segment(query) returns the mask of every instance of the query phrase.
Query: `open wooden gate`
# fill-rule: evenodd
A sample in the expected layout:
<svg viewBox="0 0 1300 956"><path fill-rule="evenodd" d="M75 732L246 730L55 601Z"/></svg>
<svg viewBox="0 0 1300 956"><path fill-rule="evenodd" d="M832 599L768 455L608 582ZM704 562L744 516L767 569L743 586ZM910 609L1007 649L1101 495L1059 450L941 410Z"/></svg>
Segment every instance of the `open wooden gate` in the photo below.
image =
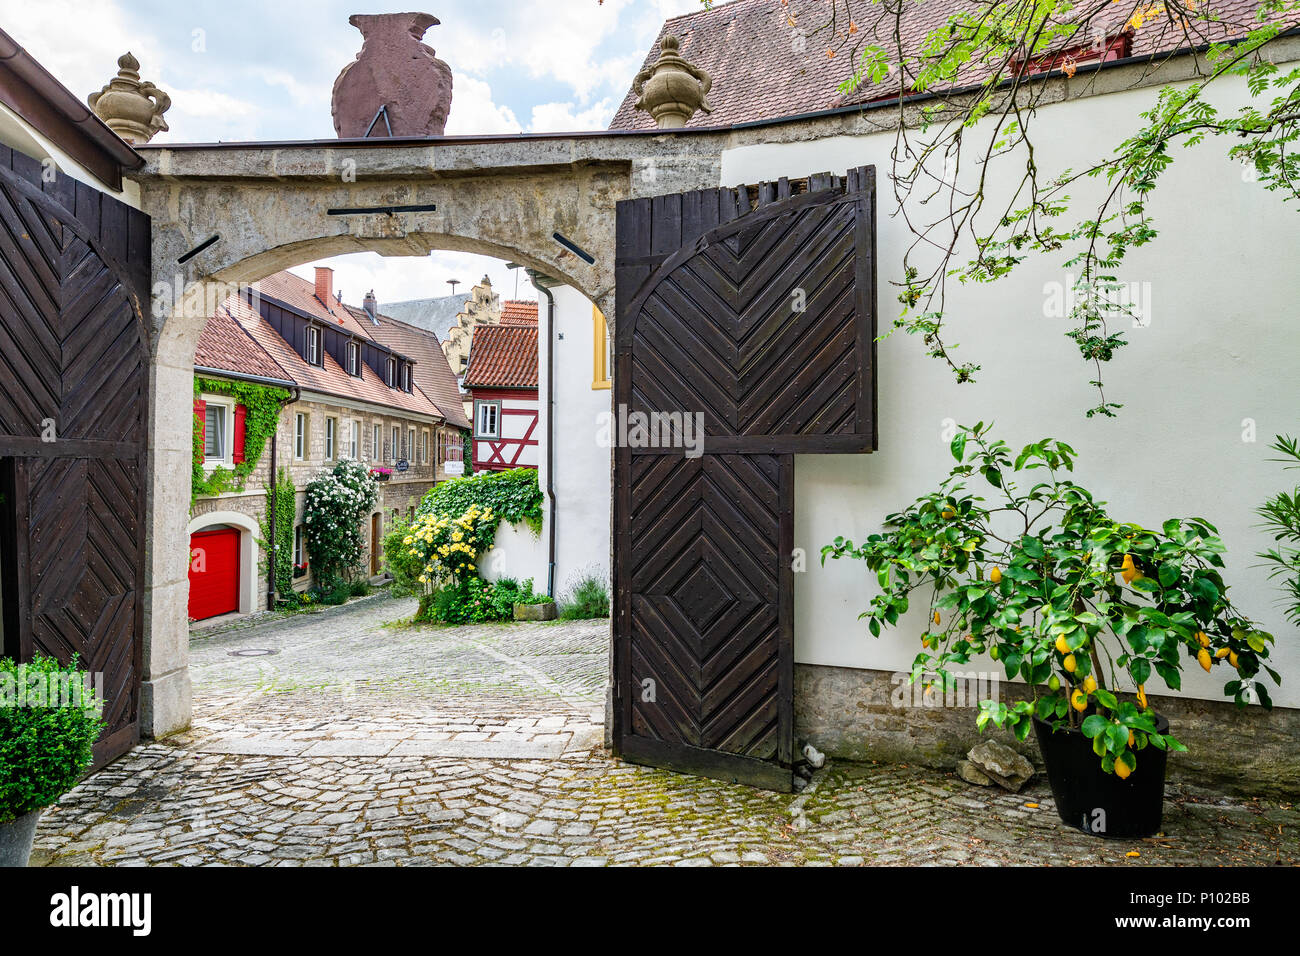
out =
<svg viewBox="0 0 1300 956"><path fill-rule="evenodd" d="M9 561L4 562L4 654L26 660L39 652L67 661L74 655L103 684L105 730L94 751L97 767L130 749L138 739L143 620L148 341L143 308L148 299L150 268L150 220L146 215L60 173L47 182L40 164L22 154L0 147L0 461L4 463Z"/></svg>
<svg viewBox="0 0 1300 956"><path fill-rule="evenodd" d="M793 785L793 454L865 452L876 447L875 380L875 168L862 166L841 177L828 174L734 189L717 189L620 202L617 211L616 301L614 402L620 433L615 459L615 557L614 743L616 752L628 760L785 791ZM692 421L703 422L703 447L693 442Z"/></svg>

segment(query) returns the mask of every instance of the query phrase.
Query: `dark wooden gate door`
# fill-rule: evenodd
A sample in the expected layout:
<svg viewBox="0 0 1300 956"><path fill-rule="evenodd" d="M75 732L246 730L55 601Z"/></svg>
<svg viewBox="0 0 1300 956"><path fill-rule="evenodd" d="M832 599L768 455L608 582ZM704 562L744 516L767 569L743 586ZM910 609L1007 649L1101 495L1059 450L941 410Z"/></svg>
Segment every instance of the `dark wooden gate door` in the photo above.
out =
<svg viewBox="0 0 1300 956"><path fill-rule="evenodd" d="M68 662L74 654L102 685L106 728L94 751L98 766L128 750L138 739L143 620L148 339L143 313L149 290L150 224L146 215L61 174L46 183L40 166L22 154L0 148L0 456L9 460L14 566L7 575L4 597L16 627L5 626L5 652L26 660L40 652Z"/></svg>
<svg viewBox="0 0 1300 956"><path fill-rule="evenodd" d="M795 453L870 452L876 444L875 383L874 168L862 167L847 174L625 201L617 209L615 416L621 427L615 458L615 749L624 759L779 790L791 790L793 761L793 543ZM702 423L703 443L691 426Z"/></svg>

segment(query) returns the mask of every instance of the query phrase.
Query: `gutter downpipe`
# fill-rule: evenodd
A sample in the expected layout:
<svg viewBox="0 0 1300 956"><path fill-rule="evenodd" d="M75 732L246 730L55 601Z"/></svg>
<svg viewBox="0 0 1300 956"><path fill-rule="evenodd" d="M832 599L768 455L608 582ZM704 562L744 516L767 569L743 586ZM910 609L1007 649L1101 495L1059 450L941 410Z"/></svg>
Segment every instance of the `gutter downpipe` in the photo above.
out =
<svg viewBox="0 0 1300 956"><path fill-rule="evenodd" d="M554 341L555 302L549 287L555 281L531 268L526 272L534 285L547 299L546 341L547 366L546 371L547 393L547 421L545 433L546 449L546 494L548 501L548 568L547 595L555 598L556 538L556 504L553 474L554 464L553 445L555 400L554 395L554 361L553 357Z"/></svg>

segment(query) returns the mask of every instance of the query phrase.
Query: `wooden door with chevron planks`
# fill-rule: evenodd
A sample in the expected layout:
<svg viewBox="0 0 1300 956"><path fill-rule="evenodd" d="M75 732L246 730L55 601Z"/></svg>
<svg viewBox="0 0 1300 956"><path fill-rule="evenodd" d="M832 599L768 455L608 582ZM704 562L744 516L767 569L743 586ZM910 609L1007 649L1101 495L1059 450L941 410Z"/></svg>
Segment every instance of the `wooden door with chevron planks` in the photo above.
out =
<svg viewBox="0 0 1300 956"><path fill-rule="evenodd" d="M29 157L0 147L0 454L7 511L3 525L7 536L3 588L5 609L4 652L23 660L45 653L68 663L75 654L103 692L105 729L95 748L96 767L127 751L138 740L143 631L148 335L144 320L150 277L150 233L148 216L61 174L51 178Z"/></svg>
<svg viewBox="0 0 1300 956"><path fill-rule="evenodd" d="M623 426L615 453L614 552L614 744L627 760L779 790L792 789L794 760L793 641L794 455L869 452L876 446L875 339L874 169L862 166L841 177L826 174L732 189L716 189L621 202L617 214L614 416Z"/></svg>

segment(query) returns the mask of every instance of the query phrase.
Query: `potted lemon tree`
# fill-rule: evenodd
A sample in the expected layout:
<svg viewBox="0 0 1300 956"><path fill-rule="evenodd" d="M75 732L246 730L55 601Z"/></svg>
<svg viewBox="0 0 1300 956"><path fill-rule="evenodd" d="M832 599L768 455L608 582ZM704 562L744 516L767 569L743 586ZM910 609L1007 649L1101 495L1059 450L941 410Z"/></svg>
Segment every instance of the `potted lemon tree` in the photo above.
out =
<svg viewBox="0 0 1300 956"><path fill-rule="evenodd" d="M0 659L0 866L26 866L42 811L74 787L93 762L92 748L103 726L99 702L75 659L70 667L63 667L55 658L39 656L28 663L18 664L9 659Z"/></svg>
<svg viewBox="0 0 1300 956"><path fill-rule="evenodd" d="M1008 678L1028 684L1028 700L981 700L977 723L981 731L991 724L1011 730L1022 741L1035 732L1062 821L1090 833L1112 837L1150 836L1161 824L1166 754L1186 749L1170 732L1168 721L1151 708L1146 691L1154 679L1177 691L1186 665L1223 677L1224 692L1239 705L1272 705L1260 674L1281 680L1266 662L1274 639L1232 606L1222 574L1224 547L1213 525L1201 518L1171 518L1157 531L1112 519L1102 502L1070 479L1077 453L1062 441L1046 440L1026 446L1016 455L982 423L959 429L950 446L957 465L937 489L886 520L884 531L857 545L840 537L823 549L822 559L859 558L876 574L880 590L862 616L875 636L923 599L927 618L910 679L940 683L945 692L956 685L954 669L985 653L1001 664ZM988 487L991 501L970 489L974 482Z"/></svg>

